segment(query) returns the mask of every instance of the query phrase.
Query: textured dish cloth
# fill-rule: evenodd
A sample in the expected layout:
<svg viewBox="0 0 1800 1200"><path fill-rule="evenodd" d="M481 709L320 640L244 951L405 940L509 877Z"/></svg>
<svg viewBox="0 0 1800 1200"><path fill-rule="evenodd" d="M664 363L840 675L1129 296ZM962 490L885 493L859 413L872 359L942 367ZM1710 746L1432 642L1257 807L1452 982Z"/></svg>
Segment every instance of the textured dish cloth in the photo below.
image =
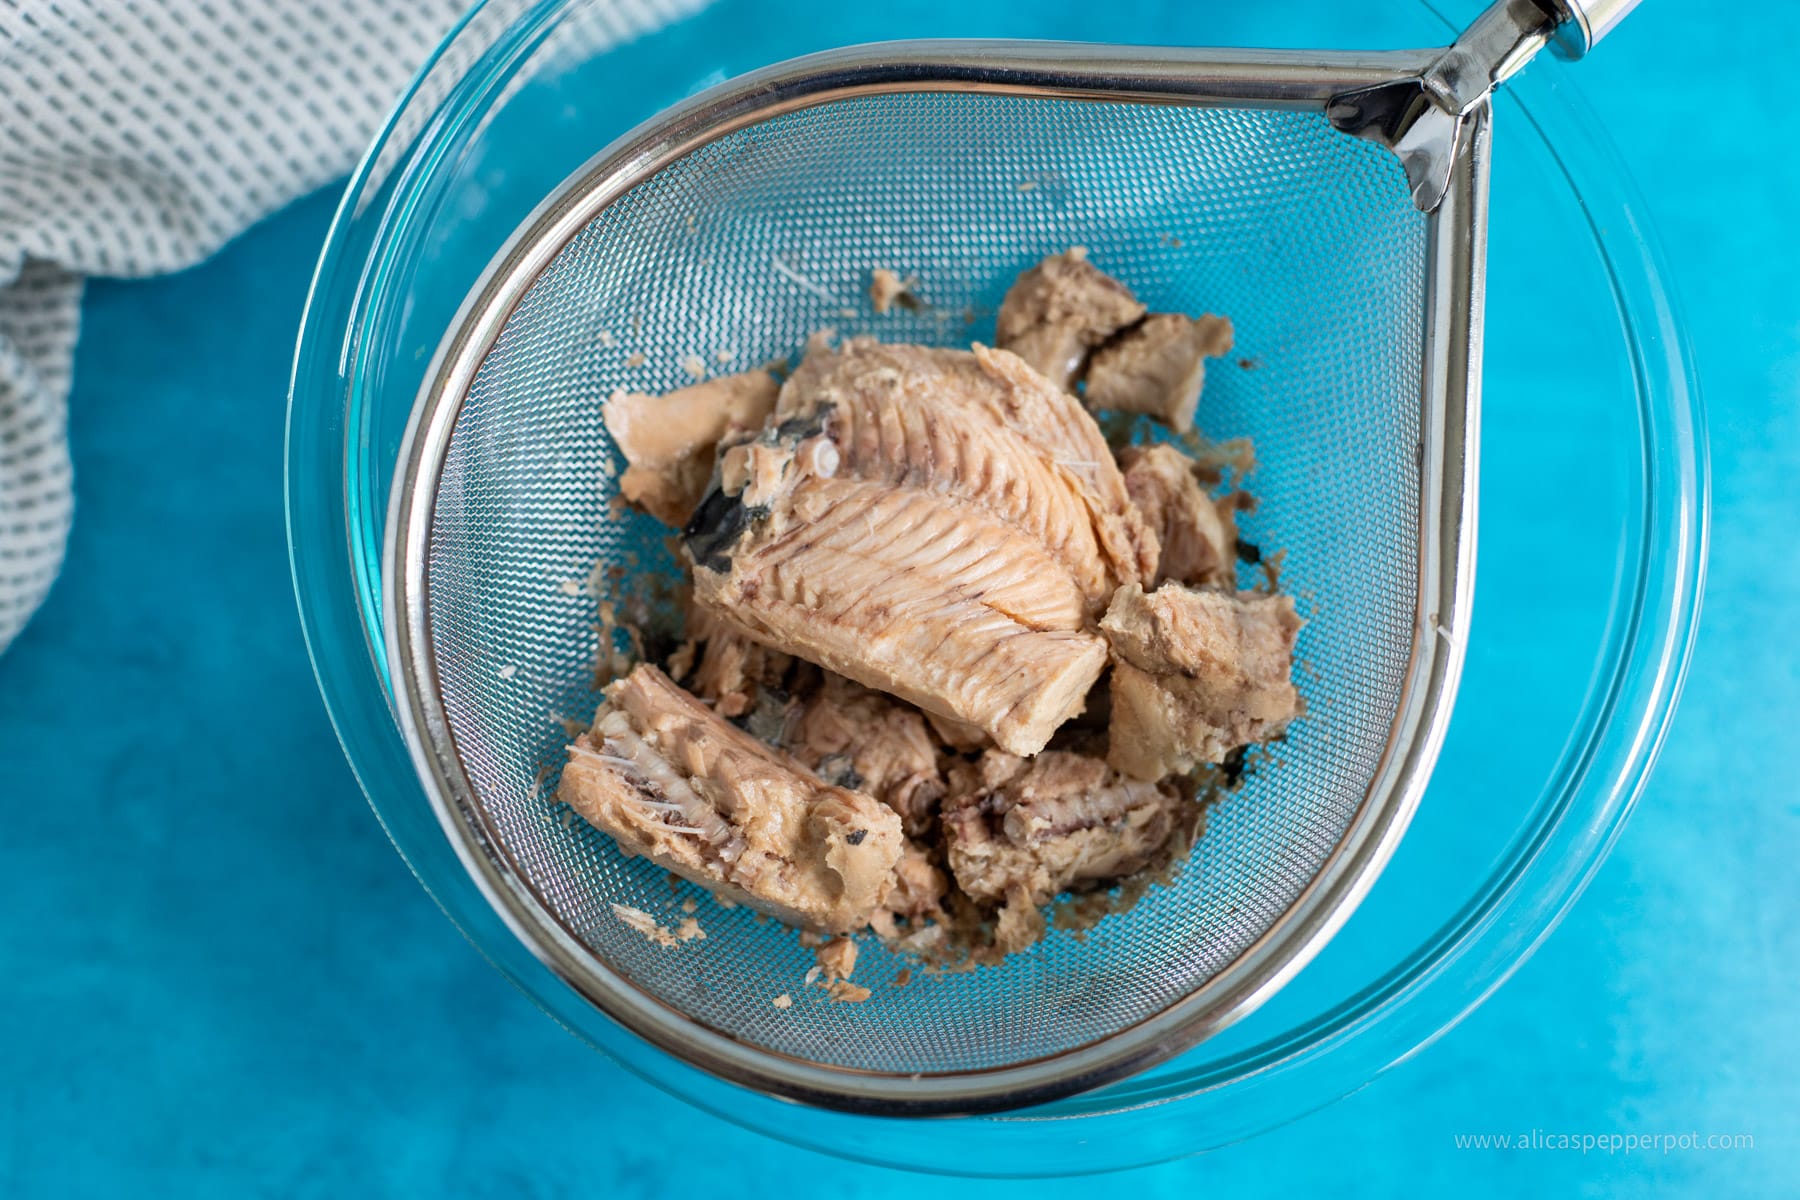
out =
<svg viewBox="0 0 1800 1200"><path fill-rule="evenodd" d="M4 649L42 600L59 568L74 511L65 418L83 275L141 277L182 268L203 258L261 215L348 172L410 80L470 0L0 0L0 650ZM692 0L616 0L586 23L589 43L626 40L693 6ZM497 31L526 6L525 0L490 0L466 32ZM459 51L479 50L480 38L460 37Z"/></svg>

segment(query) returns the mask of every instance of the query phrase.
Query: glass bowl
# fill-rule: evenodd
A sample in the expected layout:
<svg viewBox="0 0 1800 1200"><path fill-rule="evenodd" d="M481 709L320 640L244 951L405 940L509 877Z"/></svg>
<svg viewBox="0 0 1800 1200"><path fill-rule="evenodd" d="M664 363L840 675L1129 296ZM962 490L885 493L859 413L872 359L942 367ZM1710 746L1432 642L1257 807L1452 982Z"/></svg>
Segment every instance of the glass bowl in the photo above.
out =
<svg viewBox="0 0 1800 1200"><path fill-rule="evenodd" d="M617 135L687 94L758 66L838 44L921 36L1000 36L1145 43L1378 48L1443 43L1449 32L1426 8L1348 15L1332 5L1220 6L1206 12L1061 3L975 7L937 0L850 7L810 0L781 7L727 0L639 37L628 27L642 9L601 0L556 0L531 7L495 0L459 24L404 99L347 188L309 295L292 381L287 450L288 537L301 616L324 699L358 778L396 847L440 906L491 962L568 1029L638 1074L718 1115L801 1145L881 1164L972 1174L1056 1175L1148 1164L1240 1140L1348 1094L1448 1030L1506 978L1557 923L1609 850L1642 787L1670 720L1694 633L1705 548L1706 468L1698 389L1652 236L1604 136L1549 61L1514 81L1498 101L1489 269L1476 608L1465 671L1448 741L1411 829L1378 883L1330 946L1261 1010L1186 1054L1132 1080L1046 1107L990 1118L921 1122L806 1110L709 1078L617 1028L538 961L478 892L437 823L392 715L381 623L381 556L394 458L430 358L477 278L507 237L553 188Z"/></svg>

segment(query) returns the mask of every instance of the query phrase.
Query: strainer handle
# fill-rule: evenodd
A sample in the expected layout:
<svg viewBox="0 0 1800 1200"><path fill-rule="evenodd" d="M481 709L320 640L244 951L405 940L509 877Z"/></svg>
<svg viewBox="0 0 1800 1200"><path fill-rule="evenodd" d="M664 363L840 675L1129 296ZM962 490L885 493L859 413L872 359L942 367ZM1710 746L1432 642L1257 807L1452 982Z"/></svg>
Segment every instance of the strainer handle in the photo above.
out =
<svg viewBox="0 0 1800 1200"><path fill-rule="evenodd" d="M1560 57L1572 60L1581 58L1604 38L1639 4L1641 0L1551 0L1552 9L1560 22L1552 38L1552 50Z"/></svg>
<svg viewBox="0 0 1800 1200"><path fill-rule="evenodd" d="M1443 201L1455 156L1461 148L1468 115L1487 101L1492 92L1550 44L1562 58L1579 58L1623 20L1640 0L1495 0L1450 46L1436 55L1420 75L1349 92L1332 99L1326 115L1341 130L1389 146L1401 159L1417 208L1430 213Z"/></svg>

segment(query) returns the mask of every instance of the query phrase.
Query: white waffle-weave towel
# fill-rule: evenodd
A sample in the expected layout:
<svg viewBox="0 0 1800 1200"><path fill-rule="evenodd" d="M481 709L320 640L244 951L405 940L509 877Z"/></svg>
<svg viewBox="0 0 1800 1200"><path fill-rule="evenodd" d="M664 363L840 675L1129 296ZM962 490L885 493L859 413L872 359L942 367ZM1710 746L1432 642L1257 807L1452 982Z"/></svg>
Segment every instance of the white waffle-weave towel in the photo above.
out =
<svg viewBox="0 0 1800 1200"><path fill-rule="evenodd" d="M0 0L0 650L5 649L43 599L60 567L74 509L65 417L84 275L135 277L171 271L199 261L260 216L348 172L410 80L471 0ZM599 25L603 34L621 42L694 5L691 0L616 0ZM526 0L490 0L478 24L497 30Z"/></svg>

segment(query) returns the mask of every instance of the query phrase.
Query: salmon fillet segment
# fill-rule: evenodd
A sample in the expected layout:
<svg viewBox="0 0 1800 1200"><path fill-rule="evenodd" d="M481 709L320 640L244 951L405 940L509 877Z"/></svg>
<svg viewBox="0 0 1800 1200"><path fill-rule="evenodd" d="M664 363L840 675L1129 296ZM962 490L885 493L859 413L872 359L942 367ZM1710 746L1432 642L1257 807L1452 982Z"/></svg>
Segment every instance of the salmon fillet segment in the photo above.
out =
<svg viewBox="0 0 1800 1200"><path fill-rule="evenodd" d="M602 420L629 465L619 480L620 493L631 503L671 526L683 525L704 494L713 472L715 447L732 432L758 428L773 408L779 385L766 371L752 371L714 379L660 396L617 391L603 405Z"/></svg>
<svg viewBox="0 0 1800 1200"><path fill-rule="evenodd" d="M1041 544L969 506L879 484L809 476L734 519L728 512L717 526L737 536L709 539L690 525L689 549L695 556L695 596L765 643L956 721L979 726L1003 746L1033 754L1080 705L1106 662L1105 642L1085 629L1086 604L1079 590ZM704 504L696 522L710 515Z"/></svg>
<svg viewBox="0 0 1800 1200"><path fill-rule="evenodd" d="M1205 358L1225 355L1233 346L1233 330L1229 321L1207 314L1194 319L1181 314L1159 313L1152 316L1094 353L1087 371L1085 400L1093 409L1149 414L1178 431L1191 431L1205 376Z"/></svg>
<svg viewBox="0 0 1800 1200"><path fill-rule="evenodd" d="M1160 551L1090 415L1012 354L979 347L972 353L855 340L838 350L815 350L784 386L769 428L720 454L717 483L683 533L694 568L695 602L767 645L907 701L955 728L973 727L1009 753L1036 754L1059 725L1080 710L1107 657L1092 625L1119 584L1152 579Z"/></svg>
<svg viewBox="0 0 1800 1200"><path fill-rule="evenodd" d="M992 904L1020 900L1033 906L1046 904L1062 891L1107 884L1150 863L1178 827L1177 812L1184 802L1174 788L1126 778L1098 758L1052 750L1029 760L990 750L978 763L956 768L942 815L951 874L969 897Z"/></svg>
<svg viewBox="0 0 1800 1200"><path fill-rule="evenodd" d="M1110 687L1112 708L1108 762L1135 779L1154 780L1207 763L1218 763L1235 748L1277 736L1303 709L1291 677L1292 655L1301 624L1290 597L1246 591L1234 594L1166 584L1148 596L1137 586L1121 589L1100 625L1116 656Z"/></svg>
<svg viewBox="0 0 1800 1200"><path fill-rule="evenodd" d="M1146 310L1126 286L1092 266L1083 247L1072 247L1063 254L1050 256L1020 274L1004 298L997 317L997 343L1020 357L1060 389L1070 389L1082 370L1089 353L1120 330L1142 318Z"/></svg>
<svg viewBox="0 0 1800 1200"><path fill-rule="evenodd" d="M840 458L836 474L963 499L1041 541L1074 575L1097 616L1119 584L1147 580L1155 564L1154 536L1136 512L1101 431L1075 398L1055 387L1013 354L983 347L962 351L852 339L839 348L812 351L781 389L775 420L820 427Z"/></svg>
<svg viewBox="0 0 1800 1200"><path fill-rule="evenodd" d="M893 891L904 840L898 816L870 796L824 783L796 761L724 721L649 664L608 687L592 727L573 741L557 795L592 825L611 836L627 854L642 856L708 889L798 925L840 934L864 927Z"/></svg>

